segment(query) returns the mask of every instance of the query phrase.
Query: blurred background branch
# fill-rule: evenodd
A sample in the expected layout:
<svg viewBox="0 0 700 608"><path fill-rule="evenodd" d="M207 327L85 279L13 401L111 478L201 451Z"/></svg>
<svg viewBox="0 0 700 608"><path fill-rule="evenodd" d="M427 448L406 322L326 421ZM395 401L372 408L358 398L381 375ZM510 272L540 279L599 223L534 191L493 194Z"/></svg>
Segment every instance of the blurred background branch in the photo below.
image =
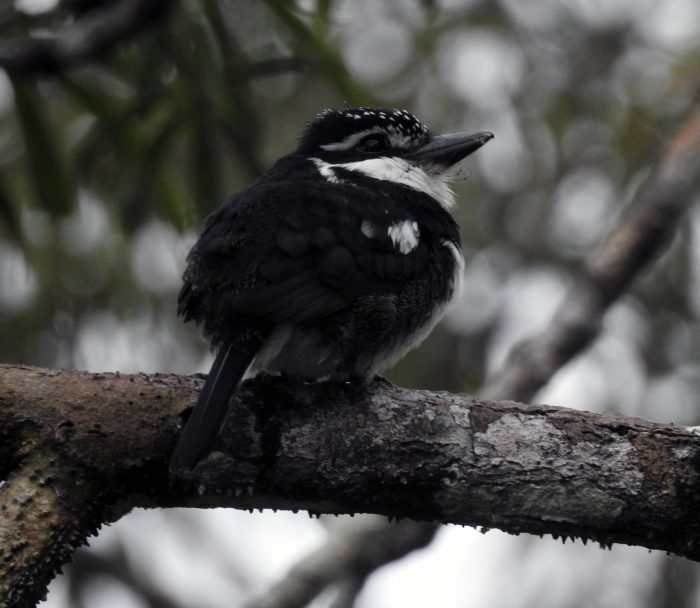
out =
<svg viewBox="0 0 700 608"><path fill-rule="evenodd" d="M351 607L366 578L378 568L390 562L404 557L412 551L422 548L431 542L437 530L436 526L429 524L418 524L407 520L388 526L384 517L366 515L351 519L332 527L326 544L294 565L287 575L263 596L246 604L246 608L290 608L306 606L329 585L337 585L339 596L334 599L333 608Z"/></svg>
<svg viewBox="0 0 700 608"><path fill-rule="evenodd" d="M0 494L0 572L0 604L23 607L40 597L54 572L97 525L112 521L137 506L160 506L306 509L315 513L347 514L370 512L420 521L436 521L597 541L602 546L623 543L669 551L700 560L700 527L697 522L700 437L690 430L612 414L594 414L570 409L478 400L469 396L400 388L379 378L367 386L350 386L345 383L297 383L281 378L263 377L247 381L231 404L231 414L214 448L217 454L174 481L164 473L176 435L178 414L184 413L201 383L192 376L106 374L2 365L0 371L0 427L6 440L4 468L9 477ZM298 606L316 593L308 578L342 579L342 586L352 591L376 566L430 541L434 526L405 523L379 532L381 524L355 539L352 532L303 563L277 590L273 605L288 597ZM372 546L372 535L384 541Z"/></svg>
<svg viewBox="0 0 700 608"><path fill-rule="evenodd" d="M670 241L682 215L697 198L700 188L700 110L695 108L688 119L662 151L658 165L614 230L588 260L555 312L551 323L542 333L519 344L512 350L503 367L480 394L486 399L528 401L545 385L557 370L588 346L601 330L605 312L626 290L634 279L638 277Z"/></svg>
<svg viewBox="0 0 700 608"><path fill-rule="evenodd" d="M169 0L120 0L113 2L93 2L94 6L89 7L87 2L82 4L87 10L74 22L59 34L44 34L0 41L0 67L16 75L37 72L50 72L64 70L81 63L97 60L104 52L136 35L144 28L160 21L177 2Z"/></svg>

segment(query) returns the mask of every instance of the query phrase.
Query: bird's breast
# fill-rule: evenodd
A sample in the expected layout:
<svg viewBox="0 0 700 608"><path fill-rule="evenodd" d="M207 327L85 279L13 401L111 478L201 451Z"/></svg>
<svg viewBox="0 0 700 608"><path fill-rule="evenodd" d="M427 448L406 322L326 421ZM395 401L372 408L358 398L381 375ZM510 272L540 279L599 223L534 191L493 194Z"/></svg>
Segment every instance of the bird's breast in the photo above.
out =
<svg viewBox="0 0 700 608"><path fill-rule="evenodd" d="M464 264L461 250L454 241L445 240L440 245L438 258L426 273L394 292L361 296L345 308L311 324L284 324L276 327L267 340L250 369L249 376L260 373L281 374L297 378L319 380L335 379L370 378L396 361L423 341L444 315L448 305L461 289Z"/></svg>

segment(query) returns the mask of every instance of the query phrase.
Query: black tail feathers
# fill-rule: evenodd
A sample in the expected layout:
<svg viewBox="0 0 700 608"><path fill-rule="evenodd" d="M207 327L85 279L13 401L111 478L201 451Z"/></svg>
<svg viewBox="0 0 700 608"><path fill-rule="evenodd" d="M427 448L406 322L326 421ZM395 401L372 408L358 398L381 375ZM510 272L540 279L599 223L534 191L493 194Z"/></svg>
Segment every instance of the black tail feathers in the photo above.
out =
<svg viewBox="0 0 700 608"><path fill-rule="evenodd" d="M257 351L257 345L239 343L232 341L223 345L219 351L195 406L179 438L170 460L169 467L172 472L192 468L211 451L212 446L224 422L230 400Z"/></svg>

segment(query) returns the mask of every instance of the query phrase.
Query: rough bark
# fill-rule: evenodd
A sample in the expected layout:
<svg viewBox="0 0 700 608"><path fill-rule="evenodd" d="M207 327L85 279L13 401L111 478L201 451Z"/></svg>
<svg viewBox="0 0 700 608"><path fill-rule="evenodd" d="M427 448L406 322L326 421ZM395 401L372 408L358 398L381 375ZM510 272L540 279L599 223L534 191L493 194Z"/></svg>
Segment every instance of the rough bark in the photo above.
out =
<svg viewBox="0 0 700 608"><path fill-rule="evenodd" d="M234 406L215 453L186 479L168 480L166 462L177 434L179 417L192 403L202 378L159 374L127 376L0 365L0 450L6 482L0 493L0 545L2 549L0 606L30 606L42 596L54 571L60 567L70 550L92 533L98 523L112 521L135 506L173 506L304 509L321 513L370 512L417 520L499 528L508 532L574 536L607 544L618 542L665 550L699 560L700 437L686 429L610 414L595 414L553 407L482 401L469 396L402 389L379 379L366 388L344 384L290 385L278 379L263 378L247 382Z"/></svg>

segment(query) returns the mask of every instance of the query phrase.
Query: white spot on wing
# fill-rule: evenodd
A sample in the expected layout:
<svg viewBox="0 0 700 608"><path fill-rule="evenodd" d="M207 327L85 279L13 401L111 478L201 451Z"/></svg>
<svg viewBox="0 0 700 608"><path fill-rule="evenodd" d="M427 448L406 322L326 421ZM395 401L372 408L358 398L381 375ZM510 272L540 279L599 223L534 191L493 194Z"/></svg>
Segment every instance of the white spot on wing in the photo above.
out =
<svg viewBox="0 0 700 608"><path fill-rule="evenodd" d="M408 220L404 220L389 226L387 233L392 242L399 252L405 255L414 250L419 244L420 231L417 222Z"/></svg>
<svg viewBox="0 0 700 608"><path fill-rule="evenodd" d="M376 226L367 220L363 220L361 224L361 230L362 234L368 238L373 238L376 236L377 232Z"/></svg>

